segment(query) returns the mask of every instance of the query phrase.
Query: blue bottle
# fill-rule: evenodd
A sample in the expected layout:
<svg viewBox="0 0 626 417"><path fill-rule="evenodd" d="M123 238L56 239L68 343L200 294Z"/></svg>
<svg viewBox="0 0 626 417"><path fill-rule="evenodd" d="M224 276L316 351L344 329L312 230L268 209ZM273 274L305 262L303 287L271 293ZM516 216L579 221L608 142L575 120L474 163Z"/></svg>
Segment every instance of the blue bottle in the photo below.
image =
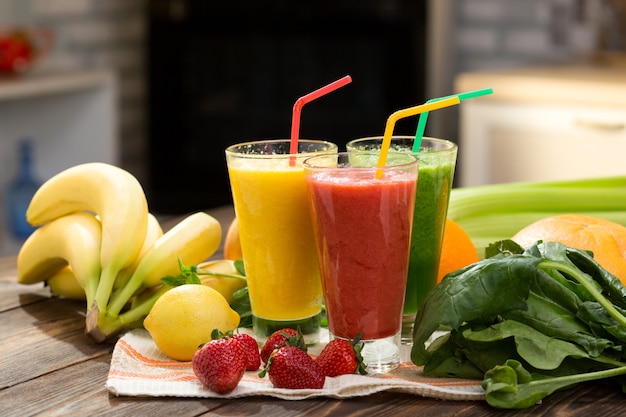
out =
<svg viewBox="0 0 626 417"><path fill-rule="evenodd" d="M19 163L17 175L7 186L5 194L5 218L7 229L14 238L21 239L26 239L35 229L27 223L26 218L26 210L34 194L41 184L34 176L33 168L32 145L31 140L27 139L21 139L18 148Z"/></svg>

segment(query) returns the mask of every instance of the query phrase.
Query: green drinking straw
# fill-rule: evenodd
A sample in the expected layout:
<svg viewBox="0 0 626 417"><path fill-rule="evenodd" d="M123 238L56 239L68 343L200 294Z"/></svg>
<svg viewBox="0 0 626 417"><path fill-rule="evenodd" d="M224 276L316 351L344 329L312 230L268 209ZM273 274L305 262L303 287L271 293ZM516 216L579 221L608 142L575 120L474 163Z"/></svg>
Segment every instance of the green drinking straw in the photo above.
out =
<svg viewBox="0 0 626 417"><path fill-rule="evenodd" d="M485 95L493 93L493 88L484 88L486 89L481 89L448 96L437 98L430 99L425 103L429 103L446 99L453 97L458 97L460 101ZM414 142L412 152L415 153L419 152L421 145L422 138L424 134L429 112L425 112L420 115L417 128Z"/></svg>
<svg viewBox="0 0 626 417"><path fill-rule="evenodd" d="M399 110L391 114L387 120L377 166L381 168L385 166L386 160L390 147L392 136L396 121L409 116L420 114L430 111L435 110L454 105L459 104L460 100L458 96L450 96L452 97L442 99L405 109ZM376 178L381 178L384 170L378 169L376 172Z"/></svg>

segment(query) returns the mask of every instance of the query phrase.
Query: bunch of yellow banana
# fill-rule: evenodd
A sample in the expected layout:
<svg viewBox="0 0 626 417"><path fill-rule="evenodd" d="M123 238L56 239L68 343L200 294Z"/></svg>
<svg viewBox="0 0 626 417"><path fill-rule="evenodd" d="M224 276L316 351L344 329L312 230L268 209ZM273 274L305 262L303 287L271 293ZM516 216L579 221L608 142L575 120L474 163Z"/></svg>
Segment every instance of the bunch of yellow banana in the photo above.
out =
<svg viewBox="0 0 626 417"><path fill-rule="evenodd" d="M39 188L30 202L26 215L27 221L34 226L39 226L24 243L18 255L18 282L26 284L47 281L53 293L73 298L85 298L87 305L86 331L98 342L123 329L129 323L122 317L133 317L135 321L142 319L149 311L150 304L142 303L142 308L134 312L127 310L135 308L130 301L144 291L150 293L150 297L142 296L152 305L158 296L170 288L161 286L160 277L178 273L180 261L188 265L200 263L213 255L221 240L221 227L218 221L206 213L199 212L190 215L164 234L157 219L149 212L145 194L140 184L132 174L120 168L105 163L86 163L69 168L52 177Z"/></svg>

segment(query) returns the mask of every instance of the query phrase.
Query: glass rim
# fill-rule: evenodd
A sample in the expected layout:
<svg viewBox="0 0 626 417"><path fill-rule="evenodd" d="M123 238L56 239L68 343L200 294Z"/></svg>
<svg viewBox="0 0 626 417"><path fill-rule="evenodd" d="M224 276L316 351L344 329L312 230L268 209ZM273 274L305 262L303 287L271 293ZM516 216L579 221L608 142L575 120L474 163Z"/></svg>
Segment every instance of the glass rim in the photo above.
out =
<svg viewBox="0 0 626 417"><path fill-rule="evenodd" d="M291 144L291 139L285 139L264 139L252 141L242 142L230 145L225 149L225 153L234 157L249 158L283 158L292 157L301 158L304 156L310 156L322 152L334 152L335 149L338 149L338 145L329 141L318 139L299 139L297 143L316 144L323 144L328 145L326 149L308 152L304 152L293 154L289 153L289 148L287 148L287 153L275 153L271 154L267 153L244 153L236 152L235 149L264 144Z"/></svg>
<svg viewBox="0 0 626 417"><path fill-rule="evenodd" d="M442 149L432 149L428 151L428 153L447 152L458 149L458 145L454 142L447 139L433 137L427 136L422 137L422 145L426 139L426 141L432 141L437 143L441 143L447 145L447 147ZM372 136L357 138L351 140L346 143L346 148L354 143L360 142L364 142L368 140L373 141L377 140L381 140L385 137L380 135L376 136ZM392 135L391 140L397 139L408 140L415 140L415 136L405 135ZM420 146L420 150L421 148L424 146Z"/></svg>
<svg viewBox="0 0 626 417"><path fill-rule="evenodd" d="M409 157L410 161L392 165L387 165L380 167L376 165L365 167L341 166L325 166L311 165L310 160L333 157L346 156L354 156L354 154L348 151L342 151L340 152L335 152L310 156L303 160L302 164L305 169L314 170L328 170L333 169L362 171L364 172L369 171L403 169L407 168L413 165L419 166L420 160L415 155L403 152L389 151L389 155ZM379 158L379 153L375 152L364 151L359 153L359 155L371 156L375 158Z"/></svg>

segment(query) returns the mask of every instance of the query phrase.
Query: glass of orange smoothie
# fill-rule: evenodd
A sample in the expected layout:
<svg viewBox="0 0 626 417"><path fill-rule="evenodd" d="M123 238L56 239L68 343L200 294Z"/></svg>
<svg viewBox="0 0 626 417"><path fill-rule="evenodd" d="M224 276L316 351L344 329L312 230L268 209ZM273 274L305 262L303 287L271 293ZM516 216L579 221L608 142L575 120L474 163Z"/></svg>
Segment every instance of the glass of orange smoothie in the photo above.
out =
<svg viewBox="0 0 626 417"><path fill-rule="evenodd" d="M258 340L263 340L273 332L285 327L300 327L307 342L314 343L318 341L322 300L322 291L302 163L304 159L320 153L337 151L337 146L329 142L300 139L298 143L298 153L290 156L290 139L257 141L237 144L226 148L226 157L235 211L238 223L242 251L253 317L253 329Z"/></svg>
<svg viewBox="0 0 626 417"><path fill-rule="evenodd" d="M341 153L314 157L305 160L304 165L328 319L330 338L354 339L359 333L364 344L362 355L369 373L387 372L398 366L400 358L400 340L404 299L407 275L413 213L419 161L414 156L404 153L390 153L384 167L377 167L378 154L360 153L356 154Z"/></svg>

